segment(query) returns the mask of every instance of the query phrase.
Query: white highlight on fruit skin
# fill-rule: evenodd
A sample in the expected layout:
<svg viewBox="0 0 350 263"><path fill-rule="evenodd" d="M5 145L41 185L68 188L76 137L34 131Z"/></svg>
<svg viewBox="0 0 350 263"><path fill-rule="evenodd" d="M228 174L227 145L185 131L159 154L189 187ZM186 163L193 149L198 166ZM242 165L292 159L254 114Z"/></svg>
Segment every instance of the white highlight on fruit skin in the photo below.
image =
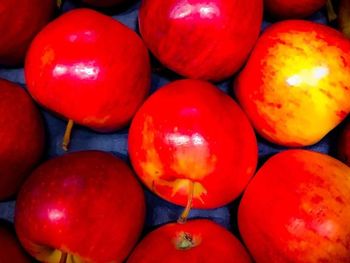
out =
<svg viewBox="0 0 350 263"><path fill-rule="evenodd" d="M304 84L312 86L316 86L320 80L328 76L329 74L329 68L326 66L318 66L311 69L305 69L298 73L291 76L286 79L286 83L290 86L293 87L301 85L299 84Z"/></svg>
<svg viewBox="0 0 350 263"><path fill-rule="evenodd" d="M188 144L193 145L202 145L206 144L206 142L204 138L198 133L195 133L190 136L189 135L185 135L178 133L174 133L166 135L166 141L170 144L177 146L188 145Z"/></svg>
<svg viewBox="0 0 350 263"><path fill-rule="evenodd" d="M74 64L71 66L64 65L62 64L58 64L54 67L53 72L53 76L55 77L59 77L67 74L75 76L83 80L86 79L92 80L96 80L99 74L99 68L95 66L93 62L89 62L85 63L78 63Z"/></svg>
<svg viewBox="0 0 350 263"><path fill-rule="evenodd" d="M172 10L169 16L173 19L178 19L187 18L193 15L198 14L199 14L201 18L204 18L211 19L217 16L220 16L220 11L216 4L215 3L199 4L191 4L186 0L183 1L178 3Z"/></svg>
<svg viewBox="0 0 350 263"><path fill-rule="evenodd" d="M62 210L54 209L50 209L48 212L48 216L50 220L50 221L54 222L62 220L65 216L64 212L60 211Z"/></svg>

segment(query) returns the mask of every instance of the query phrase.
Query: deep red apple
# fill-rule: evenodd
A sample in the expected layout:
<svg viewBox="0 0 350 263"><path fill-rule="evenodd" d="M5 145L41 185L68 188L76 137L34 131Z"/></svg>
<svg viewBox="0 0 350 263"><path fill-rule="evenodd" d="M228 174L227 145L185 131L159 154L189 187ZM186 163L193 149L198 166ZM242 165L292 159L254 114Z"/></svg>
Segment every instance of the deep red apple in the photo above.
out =
<svg viewBox="0 0 350 263"><path fill-rule="evenodd" d="M251 263L250 258L242 244L228 231L224 228L208 220L200 219L188 221L186 224L172 223L163 226L155 230L146 236L138 245L128 259L127 263L176 263L180 262L221 263L227 262L244 263Z"/></svg>
<svg viewBox="0 0 350 263"><path fill-rule="evenodd" d="M341 31L343 32L346 37L350 38L350 1L348 0L340 0L339 7L339 15L338 20L340 27Z"/></svg>
<svg viewBox="0 0 350 263"><path fill-rule="evenodd" d="M131 1L125 0L81 0L81 2L85 3L92 6L101 7L110 7L124 3L129 2Z"/></svg>
<svg viewBox="0 0 350 263"><path fill-rule="evenodd" d="M155 56L167 67L181 75L191 78L218 81L233 75L244 63L258 36L262 20L262 0L252 0L248 1L232 0L191 0L187 1L179 0L143 0L139 13L139 25L141 34L146 44Z"/></svg>
<svg viewBox="0 0 350 263"><path fill-rule="evenodd" d="M5 221L1 220L0 221L0 263L7 263L11 262L20 263L30 263L31 261L28 255L27 255L17 239L15 232L11 224Z"/></svg>
<svg viewBox="0 0 350 263"><path fill-rule="evenodd" d="M39 161L44 150L45 133L42 119L39 112L31 98L22 88L17 85L6 80L0 79L0 136L1 140L0 149L0 200L12 197L16 194L25 178Z"/></svg>
<svg viewBox="0 0 350 263"><path fill-rule="evenodd" d="M15 212L15 223L16 231L22 244L29 253L41 262L90 262L98 263L113 262L122 262L137 241L144 222L145 210L145 203L142 189L133 175L130 168L122 161L107 153L95 151L87 151L67 154L48 161L35 170L26 182L21 190L17 200Z"/></svg>
<svg viewBox="0 0 350 263"><path fill-rule="evenodd" d="M184 206L190 202L197 208L211 208L221 206L233 200L242 192L255 170L257 159L257 144L254 132L247 118L232 98L211 84L197 80L181 80L169 84L161 88L146 101L134 117L129 132L129 152L132 163L138 175L148 188L166 200Z"/></svg>
<svg viewBox="0 0 350 263"><path fill-rule="evenodd" d="M89 9L76 9L61 16L52 22L39 33L34 40L29 50L25 65L25 75L29 91L36 100L45 107L60 115L77 123L98 131L105 132L113 131L127 124L143 101L148 93L150 85L150 68L148 52L141 39L133 31L112 18Z"/></svg>
<svg viewBox="0 0 350 263"><path fill-rule="evenodd" d="M257 263L317 262L332 263L350 263L350 168L339 161L327 155L305 150L288 150L274 156L265 163L247 187L240 204L238 218L239 228L245 243Z"/></svg>
<svg viewBox="0 0 350 263"><path fill-rule="evenodd" d="M338 136L337 146L337 150L338 158L342 161L349 166L350 166L350 119L347 119L344 126L343 125L339 138Z"/></svg>
<svg viewBox="0 0 350 263"><path fill-rule="evenodd" d="M273 16L280 19L287 19L304 18L311 15L320 9L326 4L327 0L300 0L296 1L286 0L264 0L264 6L267 12Z"/></svg>
<svg viewBox="0 0 350 263"><path fill-rule="evenodd" d="M35 36L50 20L53 16L56 2L55 0L1 0L0 3L0 65L13 66L18 66L22 64L28 48L32 40Z"/></svg>
<svg viewBox="0 0 350 263"><path fill-rule="evenodd" d="M258 132L264 137L274 143L289 146L301 146L312 145L320 140L346 117L350 110L350 41L343 37L341 33L327 26L303 20L289 20L273 24L267 29L258 41L245 67L236 80L235 89L238 100Z"/></svg>

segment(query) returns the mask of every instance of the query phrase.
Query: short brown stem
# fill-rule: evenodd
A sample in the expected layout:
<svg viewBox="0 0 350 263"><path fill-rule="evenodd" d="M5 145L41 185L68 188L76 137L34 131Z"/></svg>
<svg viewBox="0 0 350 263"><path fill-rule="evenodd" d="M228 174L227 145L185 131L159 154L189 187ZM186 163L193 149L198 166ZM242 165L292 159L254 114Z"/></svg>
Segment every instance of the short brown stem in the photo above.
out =
<svg viewBox="0 0 350 263"><path fill-rule="evenodd" d="M332 0L327 0L326 4L327 10L328 21L329 20L331 22L337 19L337 15L334 10L334 6L333 5Z"/></svg>
<svg viewBox="0 0 350 263"><path fill-rule="evenodd" d="M57 0L57 2L56 3L58 8L60 9L63 3L63 0Z"/></svg>
<svg viewBox="0 0 350 263"><path fill-rule="evenodd" d="M179 218L177 222L183 224L186 223L188 217L191 209L192 207L194 191L194 182L190 181L189 183L188 198L186 206Z"/></svg>
<svg viewBox="0 0 350 263"><path fill-rule="evenodd" d="M66 263L67 262L67 258L68 254L67 253L62 251L61 253L61 257L59 263Z"/></svg>
<svg viewBox="0 0 350 263"><path fill-rule="evenodd" d="M62 143L62 147L64 151L68 151L68 147L70 142L71 134L74 123L74 121L70 119L67 124L63 139Z"/></svg>

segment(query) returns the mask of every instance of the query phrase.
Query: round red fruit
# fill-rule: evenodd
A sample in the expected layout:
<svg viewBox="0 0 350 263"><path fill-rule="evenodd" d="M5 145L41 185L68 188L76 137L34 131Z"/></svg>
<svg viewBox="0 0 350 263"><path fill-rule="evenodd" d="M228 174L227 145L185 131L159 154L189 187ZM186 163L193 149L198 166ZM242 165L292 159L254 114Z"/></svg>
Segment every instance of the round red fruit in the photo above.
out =
<svg viewBox="0 0 350 263"><path fill-rule="evenodd" d="M242 244L228 231L224 228L208 220L199 219L186 222L185 224L173 223L165 225L148 234L135 249L126 263L170 263L187 262L214 263L221 262L250 263L251 261L249 256Z"/></svg>
<svg viewBox="0 0 350 263"><path fill-rule="evenodd" d="M176 204L185 205L193 195L193 206L199 208L211 208L224 205L236 198L244 189L255 170L257 159L257 144L254 132L247 118L232 98L211 84L197 80L181 80L169 84L161 88L148 99L140 109L133 120L129 132L129 152L132 163L138 175L148 188L163 198Z"/></svg>
<svg viewBox="0 0 350 263"><path fill-rule="evenodd" d="M318 262L329 262L346 263L350 262L350 168L344 164L328 155L305 150L287 150L272 157L261 168L249 184L240 203L238 217L239 228L245 244L257 263Z"/></svg>

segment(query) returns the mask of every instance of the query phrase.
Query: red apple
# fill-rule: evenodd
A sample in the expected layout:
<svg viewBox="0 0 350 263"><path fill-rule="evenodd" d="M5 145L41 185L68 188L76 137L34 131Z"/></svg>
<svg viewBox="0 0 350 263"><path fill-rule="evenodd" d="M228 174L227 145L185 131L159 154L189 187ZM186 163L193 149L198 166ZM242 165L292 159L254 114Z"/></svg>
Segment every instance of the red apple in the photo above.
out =
<svg viewBox="0 0 350 263"><path fill-rule="evenodd" d="M337 142L338 143L337 148L337 154L340 160L342 161L349 166L350 166L350 119L347 119L344 126L341 131L340 135Z"/></svg>
<svg viewBox="0 0 350 263"><path fill-rule="evenodd" d="M22 244L29 253L41 262L93 262L97 263L114 262L122 262L132 249L138 238L144 222L145 210L145 203L142 189L133 175L130 168L122 161L107 153L95 151L86 151L67 154L48 161L35 170L26 182L21 190L16 203L15 216L15 223L16 231Z"/></svg>
<svg viewBox="0 0 350 263"><path fill-rule="evenodd" d="M320 9L325 5L327 0L300 0L296 1L286 0L264 0L264 6L267 12L273 16L280 19L304 18L311 15Z"/></svg>
<svg viewBox="0 0 350 263"><path fill-rule="evenodd" d="M258 41L247 64L237 79L235 85L235 92L240 103L258 132L264 137L274 143L289 146L302 146L311 145L319 141L331 130L335 127L346 117L350 110L350 41L344 38L340 32L323 25L307 21L297 20L290 20L273 24L266 30Z"/></svg>
<svg viewBox="0 0 350 263"><path fill-rule="evenodd" d="M305 150L288 150L274 156L267 161L249 184L240 203L238 217L238 225L244 241L252 255L257 263L311 262L346 263L350 262L350 168L339 161L327 155Z"/></svg>
<svg viewBox="0 0 350 263"><path fill-rule="evenodd" d="M125 0L80 0L84 3L92 6L99 7L110 7L122 4L123 3L130 2L130 0L129 1Z"/></svg>
<svg viewBox="0 0 350 263"><path fill-rule="evenodd" d="M134 168L141 179L149 189L168 201L185 206L190 200L195 208L212 208L224 205L236 198L244 189L255 170L257 159L257 144L254 132L247 118L235 102L226 94L211 84L198 80L180 80L169 84L156 91L143 105L134 117L129 132L129 153Z"/></svg>
<svg viewBox="0 0 350 263"><path fill-rule="evenodd" d="M346 37L350 38L350 1L348 0L340 0L339 7L339 15L338 20L340 27L341 31L343 32Z"/></svg>
<svg viewBox="0 0 350 263"><path fill-rule="evenodd" d="M242 244L228 231L224 228L208 220L200 219L189 221L186 224L172 223L165 225L155 230L146 236L138 245L128 259L127 263L176 263L181 262L222 263L226 262L245 263L251 263L250 258Z"/></svg>
<svg viewBox="0 0 350 263"><path fill-rule="evenodd" d="M18 263L28 263L32 262L29 257L21 246L17 238L14 230L11 224L5 221L1 220L0 221L0 248L1 246L0 253L0 263L7 263L11 262Z"/></svg>
<svg viewBox="0 0 350 263"><path fill-rule="evenodd" d="M127 124L143 101L148 93L150 85L150 67L147 49L136 33L112 18L89 9L76 9L61 16L52 22L40 32L34 40L29 50L25 65L25 75L29 91L36 100L45 107L60 115L77 123L91 128L97 131L108 132L118 129Z"/></svg>
<svg viewBox="0 0 350 263"><path fill-rule="evenodd" d="M28 48L32 40L35 36L50 20L53 16L56 2L55 0L1 0L0 3L0 65L13 66L18 66L22 64Z"/></svg>
<svg viewBox="0 0 350 263"><path fill-rule="evenodd" d="M0 201L14 196L18 191L25 178L39 161L43 153L45 137L45 133L42 119L40 114L30 96L19 86L6 80L0 79L0 136L1 140L0 149Z"/></svg>
<svg viewBox="0 0 350 263"><path fill-rule="evenodd" d="M192 0L188 1L178 0L144 0L139 11L139 25L141 34L146 44L155 56L167 67L181 75L191 78L218 81L226 78L232 75L243 65L259 34L262 21L262 0L241 1L237 0Z"/></svg>

